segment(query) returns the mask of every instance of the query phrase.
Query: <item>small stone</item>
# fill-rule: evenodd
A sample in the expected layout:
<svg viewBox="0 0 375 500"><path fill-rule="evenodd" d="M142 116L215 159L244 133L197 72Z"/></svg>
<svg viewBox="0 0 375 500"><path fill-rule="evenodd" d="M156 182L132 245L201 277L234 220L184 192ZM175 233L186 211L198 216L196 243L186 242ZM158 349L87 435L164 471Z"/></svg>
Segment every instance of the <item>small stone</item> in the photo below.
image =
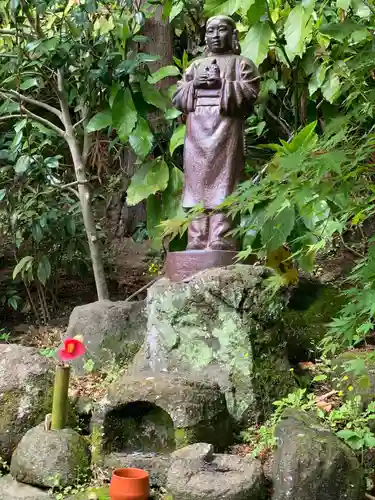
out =
<svg viewBox="0 0 375 500"><path fill-rule="evenodd" d="M88 474L90 463L89 447L85 439L72 429L54 430L45 430L44 423L29 430L22 439L14 452L11 463L10 472L15 479L26 484L43 487L53 487L56 480L61 487L74 485L84 474Z"/></svg>
<svg viewBox="0 0 375 500"><path fill-rule="evenodd" d="M276 435L278 446L274 456L273 469L273 480L274 492L271 500L358 500L364 498L365 488L363 471L352 450L328 429L320 425L315 419L305 412L289 409L284 412L283 418L277 426Z"/></svg>
<svg viewBox="0 0 375 500"><path fill-rule="evenodd" d="M3 500L54 500L54 495L49 494L47 491L31 486L20 483L13 479L11 475L8 475L0 477L0 499Z"/></svg>
<svg viewBox="0 0 375 500"><path fill-rule="evenodd" d="M195 443L180 449L172 453L172 459L195 460L197 459L202 461L208 461L212 459L214 448L211 444L203 443Z"/></svg>

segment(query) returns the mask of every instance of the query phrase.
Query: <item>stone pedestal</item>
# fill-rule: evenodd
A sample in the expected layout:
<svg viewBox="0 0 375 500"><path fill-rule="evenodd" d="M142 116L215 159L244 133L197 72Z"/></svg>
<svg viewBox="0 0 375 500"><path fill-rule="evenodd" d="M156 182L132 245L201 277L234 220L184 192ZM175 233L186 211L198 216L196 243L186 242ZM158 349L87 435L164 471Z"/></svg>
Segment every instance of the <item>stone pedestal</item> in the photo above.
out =
<svg viewBox="0 0 375 500"><path fill-rule="evenodd" d="M165 266L165 273L166 277L175 282L182 281L189 278L195 274L206 269L221 267L224 267L235 263L237 252L232 251L214 250L205 249L207 250L193 250L177 252L170 252L167 254Z"/></svg>
<svg viewBox="0 0 375 500"><path fill-rule="evenodd" d="M235 421L242 423L256 422L260 416L268 414L272 408L272 402L284 396L295 387L285 350L286 342L281 321L286 299L284 292L274 294L267 287L267 278L273 275L273 270L261 266L231 265L223 268L208 269L195 275L187 282L175 282L165 278L158 281L148 290L147 305L148 324L145 342L141 350L136 356L131 369L135 373L146 372L187 376L218 383L226 398L228 409ZM196 253L203 255L204 251Z"/></svg>

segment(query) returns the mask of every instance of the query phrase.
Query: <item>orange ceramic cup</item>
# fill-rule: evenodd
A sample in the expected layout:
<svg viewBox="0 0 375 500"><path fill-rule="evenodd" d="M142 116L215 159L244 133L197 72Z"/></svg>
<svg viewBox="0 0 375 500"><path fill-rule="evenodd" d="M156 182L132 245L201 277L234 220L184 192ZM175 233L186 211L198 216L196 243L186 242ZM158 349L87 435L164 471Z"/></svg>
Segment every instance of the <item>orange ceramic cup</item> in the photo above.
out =
<svg viewBox="0 0 375 500"><path fill-rule="evenodd" d="M109 492L111 500L149 500L149 474L145 470L134 468L120 468L113 471Z"/></svg>

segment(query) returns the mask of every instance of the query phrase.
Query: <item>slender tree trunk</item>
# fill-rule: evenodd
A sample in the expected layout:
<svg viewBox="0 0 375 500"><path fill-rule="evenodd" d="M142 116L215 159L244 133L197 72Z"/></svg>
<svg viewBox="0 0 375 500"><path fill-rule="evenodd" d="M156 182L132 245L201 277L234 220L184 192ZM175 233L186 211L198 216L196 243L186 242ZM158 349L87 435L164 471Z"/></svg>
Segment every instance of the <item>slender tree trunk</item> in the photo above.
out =
<svg viewBox="0 0 375 500"><path fill-rule="evenodd" d="M78 189L85 228L88 239L89 246L98 298L98 300L104 300L109 298L102 257L100 247L100 243L97 233L91 205L91 195L82 155L79 144L74 131L70 115L69 108L64 87L64 78L62 70L58 70L58 91L62 115L62 120L66 134L65 138L68 144L72 158L74 166L76 178L78 182Z"/></svg>

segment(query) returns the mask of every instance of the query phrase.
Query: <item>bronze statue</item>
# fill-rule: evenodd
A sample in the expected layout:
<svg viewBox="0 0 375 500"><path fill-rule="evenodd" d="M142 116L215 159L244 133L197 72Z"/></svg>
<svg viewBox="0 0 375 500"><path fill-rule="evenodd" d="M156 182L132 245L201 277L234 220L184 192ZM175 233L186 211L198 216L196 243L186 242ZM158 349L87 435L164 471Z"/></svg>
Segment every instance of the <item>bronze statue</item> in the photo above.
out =
<svg viewBox="0 0 375 500"><path fill-rule="evenodd" d="M236 241L226 236L231 227L231 220L223 213L210 212L235 190L244 166L244 121L251 114L259 91L260 77L256 67L252 61L240 55L240 47L235 23L231 18L224 16L217 16L208 20L206 28L206 57L193 62L187 70L172 100L176 108L188 115L184 151L184 174L185 178L183 207L189 209L198 204L202 204L206 213L191 223L188 230L188 243L187 250L217 250L236 251Z"/></svg>

